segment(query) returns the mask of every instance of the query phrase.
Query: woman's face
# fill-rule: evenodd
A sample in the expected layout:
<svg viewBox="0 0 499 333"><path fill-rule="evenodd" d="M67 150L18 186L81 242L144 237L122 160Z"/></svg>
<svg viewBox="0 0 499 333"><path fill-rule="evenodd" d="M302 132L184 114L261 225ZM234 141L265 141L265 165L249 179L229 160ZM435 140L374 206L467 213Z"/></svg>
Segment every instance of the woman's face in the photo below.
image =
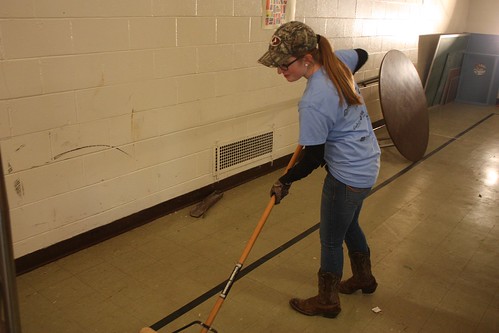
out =
<svg viewBox="0 0 499 333"><path fill-rule="evenodd" d="M290 57L286 63L281 65L277 69L277 73L282 74L289 82L293 82L298 80L302 78L307 72L308 67L306 67L304 63L303 58Z"/></svg>

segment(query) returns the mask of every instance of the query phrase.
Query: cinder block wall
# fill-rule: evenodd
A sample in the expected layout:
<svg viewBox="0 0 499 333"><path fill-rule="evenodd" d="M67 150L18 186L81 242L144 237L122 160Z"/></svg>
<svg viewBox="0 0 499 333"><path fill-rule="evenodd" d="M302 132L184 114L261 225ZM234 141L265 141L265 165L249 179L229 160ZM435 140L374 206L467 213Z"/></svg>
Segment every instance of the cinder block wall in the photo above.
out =
<svg viewBox="0 0 499 333"><path fill-rule="evenodd" d="M262 0L102 0L70 1L0 0L0 143L11 217L15 256L22 256L168 200L213 183L213 147L218 142L234 140L269 129L276 130L274 159L291 153L297 140L297 103L306 82L289 84L273 70L257 65L256 60L265 51L272 32L261 28ZM319 33L330 38L335 48L362 47L371 54L370 60L357 76L359 80L377 75L380 62L386 51L394 48L404 51L416 63L418 34L446 32L448 19L435 14L445 12L455 1L296 0L296 18L309 24ZM377 86L362 89L374 121L381 116L377 107ZM469 1L460 1L458 15L452 18L453 28L463 22Z"/></svg>

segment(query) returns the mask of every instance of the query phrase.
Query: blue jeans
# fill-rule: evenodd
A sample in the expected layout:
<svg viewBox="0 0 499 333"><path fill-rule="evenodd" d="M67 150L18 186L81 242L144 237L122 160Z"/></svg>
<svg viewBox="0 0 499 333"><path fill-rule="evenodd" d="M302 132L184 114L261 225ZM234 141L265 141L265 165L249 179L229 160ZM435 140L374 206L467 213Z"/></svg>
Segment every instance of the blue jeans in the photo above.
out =
<svg viewBox="0 0 499 333"><path fill-rule="evenodd" d="M369 194L371 188L355 188L342 183L328 173L324 182L321 203L320 234L321 248L321 271L326 272L330 272L341 276L343 269L343 241L345 241L349 253L356 252L369 253L369 248L365 236L359 224L358 218L362 207L363 201Z"/></svg>

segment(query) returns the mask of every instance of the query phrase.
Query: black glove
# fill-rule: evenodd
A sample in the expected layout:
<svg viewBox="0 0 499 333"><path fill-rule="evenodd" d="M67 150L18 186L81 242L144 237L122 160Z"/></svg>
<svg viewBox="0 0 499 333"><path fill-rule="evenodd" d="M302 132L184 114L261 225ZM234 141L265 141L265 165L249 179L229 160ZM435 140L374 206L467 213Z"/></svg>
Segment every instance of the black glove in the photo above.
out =
<svg viewBox="0 0 499 333"><path fill-rule="evenodd" d="M289 193L289 189L291 185L292 184L285 184L278 180L278 181L275 182L270 191L270 196L274 195L275 197L275 205L279 204L282 199Z"/></svg>

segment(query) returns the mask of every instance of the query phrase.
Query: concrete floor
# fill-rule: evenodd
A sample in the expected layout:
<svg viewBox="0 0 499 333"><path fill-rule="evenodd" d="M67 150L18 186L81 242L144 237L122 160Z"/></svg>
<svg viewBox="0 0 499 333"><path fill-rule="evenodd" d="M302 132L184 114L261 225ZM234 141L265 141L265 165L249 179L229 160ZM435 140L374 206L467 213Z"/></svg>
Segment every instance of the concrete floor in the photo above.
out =
<svg viewBox="0 0 499 333"><path fill-rule="evenodd" d="M290 297L310 297L317 293L316 273L319 267L319 241L317 229L320 193L325 171L317 170L306 179L293 184L290 195L274 208L241 273L214 322L213 327L220 332L499 332L499 108L457 104L430 109L430 140L426 156L414 165L403 158L394 147L383 148L380 176L373 192L365 202L361 222L371 247L373 268L379 287L373 295L341 295L342 313L335 319L302 316L288 306ZM142 327L151 326L159 332L172 332L195 320L205 321L269 200L268 193L271 184L281 175L281 170L225 192L223 198L200 219L189 217L190 207L21 276L17 278L23 333L64 332L138 333ZM345 260L344 276L350 276L349 260ZM183 332L200 332L200 326L196 325ZM381 313L372 312L373 307L380 307Z"/></svg>

